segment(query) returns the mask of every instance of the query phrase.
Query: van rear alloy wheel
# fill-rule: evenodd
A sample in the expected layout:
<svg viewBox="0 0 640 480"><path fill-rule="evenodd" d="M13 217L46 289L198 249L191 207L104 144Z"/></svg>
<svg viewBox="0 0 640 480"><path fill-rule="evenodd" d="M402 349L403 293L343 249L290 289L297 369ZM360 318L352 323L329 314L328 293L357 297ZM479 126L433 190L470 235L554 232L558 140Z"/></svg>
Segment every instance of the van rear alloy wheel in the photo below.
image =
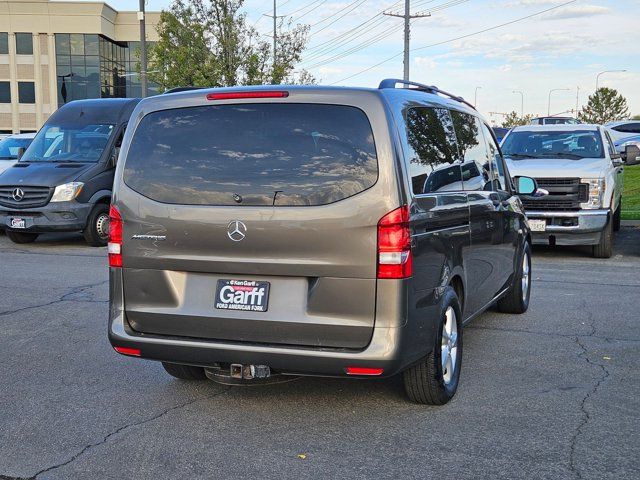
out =
<svg viewBox="0 0 640 480"><path fill-rule="evenodd" d="M8 229L6 232L7 237L13 242L19 244L25 244L34 242L39 236L37 233L19 232L13 231Z"/></svg>
<svg viewBox="0 0 640 480"><path fill-rule="evenodd" d="M442 405L448 402L454 396L458 386L460 374L462 357L462 320L460 302L453 288L447 287L442 298L440 320L432 351L419 363L409 368L403 373L405 390L410 400L416 403L432 405Z"/></svg>
<svg viewBox="0 0 640 480"><path fill-rule="evenodd" d="M497 303L498 310L501 312L519 314L525 313L528 309L530 300L531 282L531 247L526 241L522 249L522 254L518 262L518 266L515 272L512 285L507 293Z"/></svg>
<svg viewBox="0 0 640 480"><path fill-rule="evenodd" d="M105 204L97 204L90 214L87 221L87 225L83 233L85 240L90 246L97 247L102 247L107 245L109 237L109 206Z"/></svg>

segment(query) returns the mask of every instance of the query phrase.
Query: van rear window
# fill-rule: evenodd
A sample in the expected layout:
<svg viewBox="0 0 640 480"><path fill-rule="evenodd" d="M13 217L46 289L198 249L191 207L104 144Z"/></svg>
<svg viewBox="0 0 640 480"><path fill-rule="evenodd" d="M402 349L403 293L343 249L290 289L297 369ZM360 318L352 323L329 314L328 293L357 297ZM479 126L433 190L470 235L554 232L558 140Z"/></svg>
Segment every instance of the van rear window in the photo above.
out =
<svg viewBox="0 0 640 480"><path fill-rule="evenodd" d="M378 175L377 157L371 126L364 112L354 107L335 105L266 103L259 104L212 105L171 109L150 113L141 120L134 133L125 162L124 180L128 186L147 197L163 203L197 205L284 206L312 206L332 203L362 192L376 183Z"/></svg>

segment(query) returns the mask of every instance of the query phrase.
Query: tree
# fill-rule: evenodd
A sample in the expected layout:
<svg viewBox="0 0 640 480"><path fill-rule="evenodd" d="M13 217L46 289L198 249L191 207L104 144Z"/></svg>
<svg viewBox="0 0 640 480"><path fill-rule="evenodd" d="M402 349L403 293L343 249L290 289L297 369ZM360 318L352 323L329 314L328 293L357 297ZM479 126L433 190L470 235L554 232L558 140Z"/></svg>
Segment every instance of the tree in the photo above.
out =
<svg viewBox="0 0 640 480"><path fill-rule="evenodd" d="M589 97L587 104L579 114L579 119L585 123L602 124L609 122L628 118L629 112L626 99L614 89L602 87Z"/></svg>
<svg viewBox="0 0 640 480"><path fill-rule="evenodd" d="M162 11L158 27L159 41L149 50L149 79L166 89L182 86L226 86L263 84L267 83L278 84L284 81L299 83L315 83L315 79L306 71L294 72L295 65L300 61L303 50L306 46L309 27L305 25L292 26L291 22L280 21L277 33L277 53L274 61L271 43L263 39L256 29L247 24L246 14L240 12L245 0L174 0L168 10Z"/></svg>
<svg viewBox="0 0 640 480"><path fill-rule="evenodd" d="M516 111L512 111L506 115L502 123L502 128L512 128L517 126L526 125L530 123L533 117L529 113L523 117L519 116Z"/></svg>

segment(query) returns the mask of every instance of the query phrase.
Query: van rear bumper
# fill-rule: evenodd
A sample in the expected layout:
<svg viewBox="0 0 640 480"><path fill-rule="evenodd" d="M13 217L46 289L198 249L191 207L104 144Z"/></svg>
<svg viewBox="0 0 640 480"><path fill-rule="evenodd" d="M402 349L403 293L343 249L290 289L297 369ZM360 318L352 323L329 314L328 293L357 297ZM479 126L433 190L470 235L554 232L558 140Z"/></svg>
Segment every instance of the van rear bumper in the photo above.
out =
<svg viewBox="0 0 640 480"><path fill-rule="evenodd" d="M427 340L419 342L415 340L432 329L423 329L410 335L411 324L404 321L392 326L379 321L379 326L372 329L372 336L368 345L362 349L330 348L267 344L170 336L136 332L130 326L124 310L121 270L112 268L110 272L110 306L108 335L111 346L139 349L141 358L152 360L205 367L213 367L221 363L230 363L266 365L276 372L284 374L341 377L346 377L346 367L358 367L383 369L382 377L391 376L401 371L427 354L425 345L432 345L432 341Z"/></svg>
<svg viewBox="0 0 640 480"><path fill-rule="evenodd" d="M93 205L89 203L81 203L75 200L64 202L56 202L50 203L45 206L34 209L27 209L23 211L0 206L0 226L5 229L31 233L64 232L82 231L85 227ZM11 222L13 218L25 219L25 228L15 229L11 228Z"/></svg>
<svg viewBox="0 0 640 480"><path fill-rule="evenodd" d="M342 377L346 375L346 367L382 368L384 373L380 376L390 376L399 372L410 362L400 356L404 327L390 328L374 328L373 336L368 347L360 351L306 348L239 343L228 343L131 333L124 317L125 313L121 312L110 320L109 339L112 346L140 349L140 358L175 363L206 367L212 367L219 363L231 363L267 365L273 370L283 374Z"/></svg>

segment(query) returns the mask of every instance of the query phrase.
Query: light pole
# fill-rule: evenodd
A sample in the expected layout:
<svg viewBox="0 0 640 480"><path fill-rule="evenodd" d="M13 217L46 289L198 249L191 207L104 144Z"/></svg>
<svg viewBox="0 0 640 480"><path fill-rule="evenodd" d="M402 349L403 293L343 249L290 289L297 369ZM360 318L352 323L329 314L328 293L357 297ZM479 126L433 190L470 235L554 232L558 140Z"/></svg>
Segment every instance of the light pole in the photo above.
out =
<svg viewBox="0 0 640 480"><path fill-rule="evenodd" d="M523 91L515 90L511 93L516 94L520 94L521 96L521 118L524 118L524 95Z"/></svg>
<svg viewBox="0 0 640 480"><path fill-rule="evenodd" d="M611 70L603 71L597 74L596 79L596 92L598 91L599 87L599 79L601 75L608 73L620 73L627 72L627 70L622 69L620 70Z"/></svg>
<svg viewBox="0 0 640 480"><path fill-rule="evenodd" d="M146 21L145 16L145 0L139 0L139 6L138 17L140 29L140 69L141 91L141 95L143 98L147 96L147 56L145 24Z"/></svg>
<svg viewBox="0 0 640 480"><path fill-rule="evenodd" d="M548 107L548 116L551 116L551 112L550 114L551 108L551 94L556 91L568 91L571 89L567 88L561 88L559 89L554 89L550 90L549 94Z"/></svg>
<svg viewBox="0 0 640 480"><path fill-rule="evenodd" d="M475 89L474 100L474 107L477 107L477 102L478 90L482 89L482 87L481 86L477 86Z"/></svg>

